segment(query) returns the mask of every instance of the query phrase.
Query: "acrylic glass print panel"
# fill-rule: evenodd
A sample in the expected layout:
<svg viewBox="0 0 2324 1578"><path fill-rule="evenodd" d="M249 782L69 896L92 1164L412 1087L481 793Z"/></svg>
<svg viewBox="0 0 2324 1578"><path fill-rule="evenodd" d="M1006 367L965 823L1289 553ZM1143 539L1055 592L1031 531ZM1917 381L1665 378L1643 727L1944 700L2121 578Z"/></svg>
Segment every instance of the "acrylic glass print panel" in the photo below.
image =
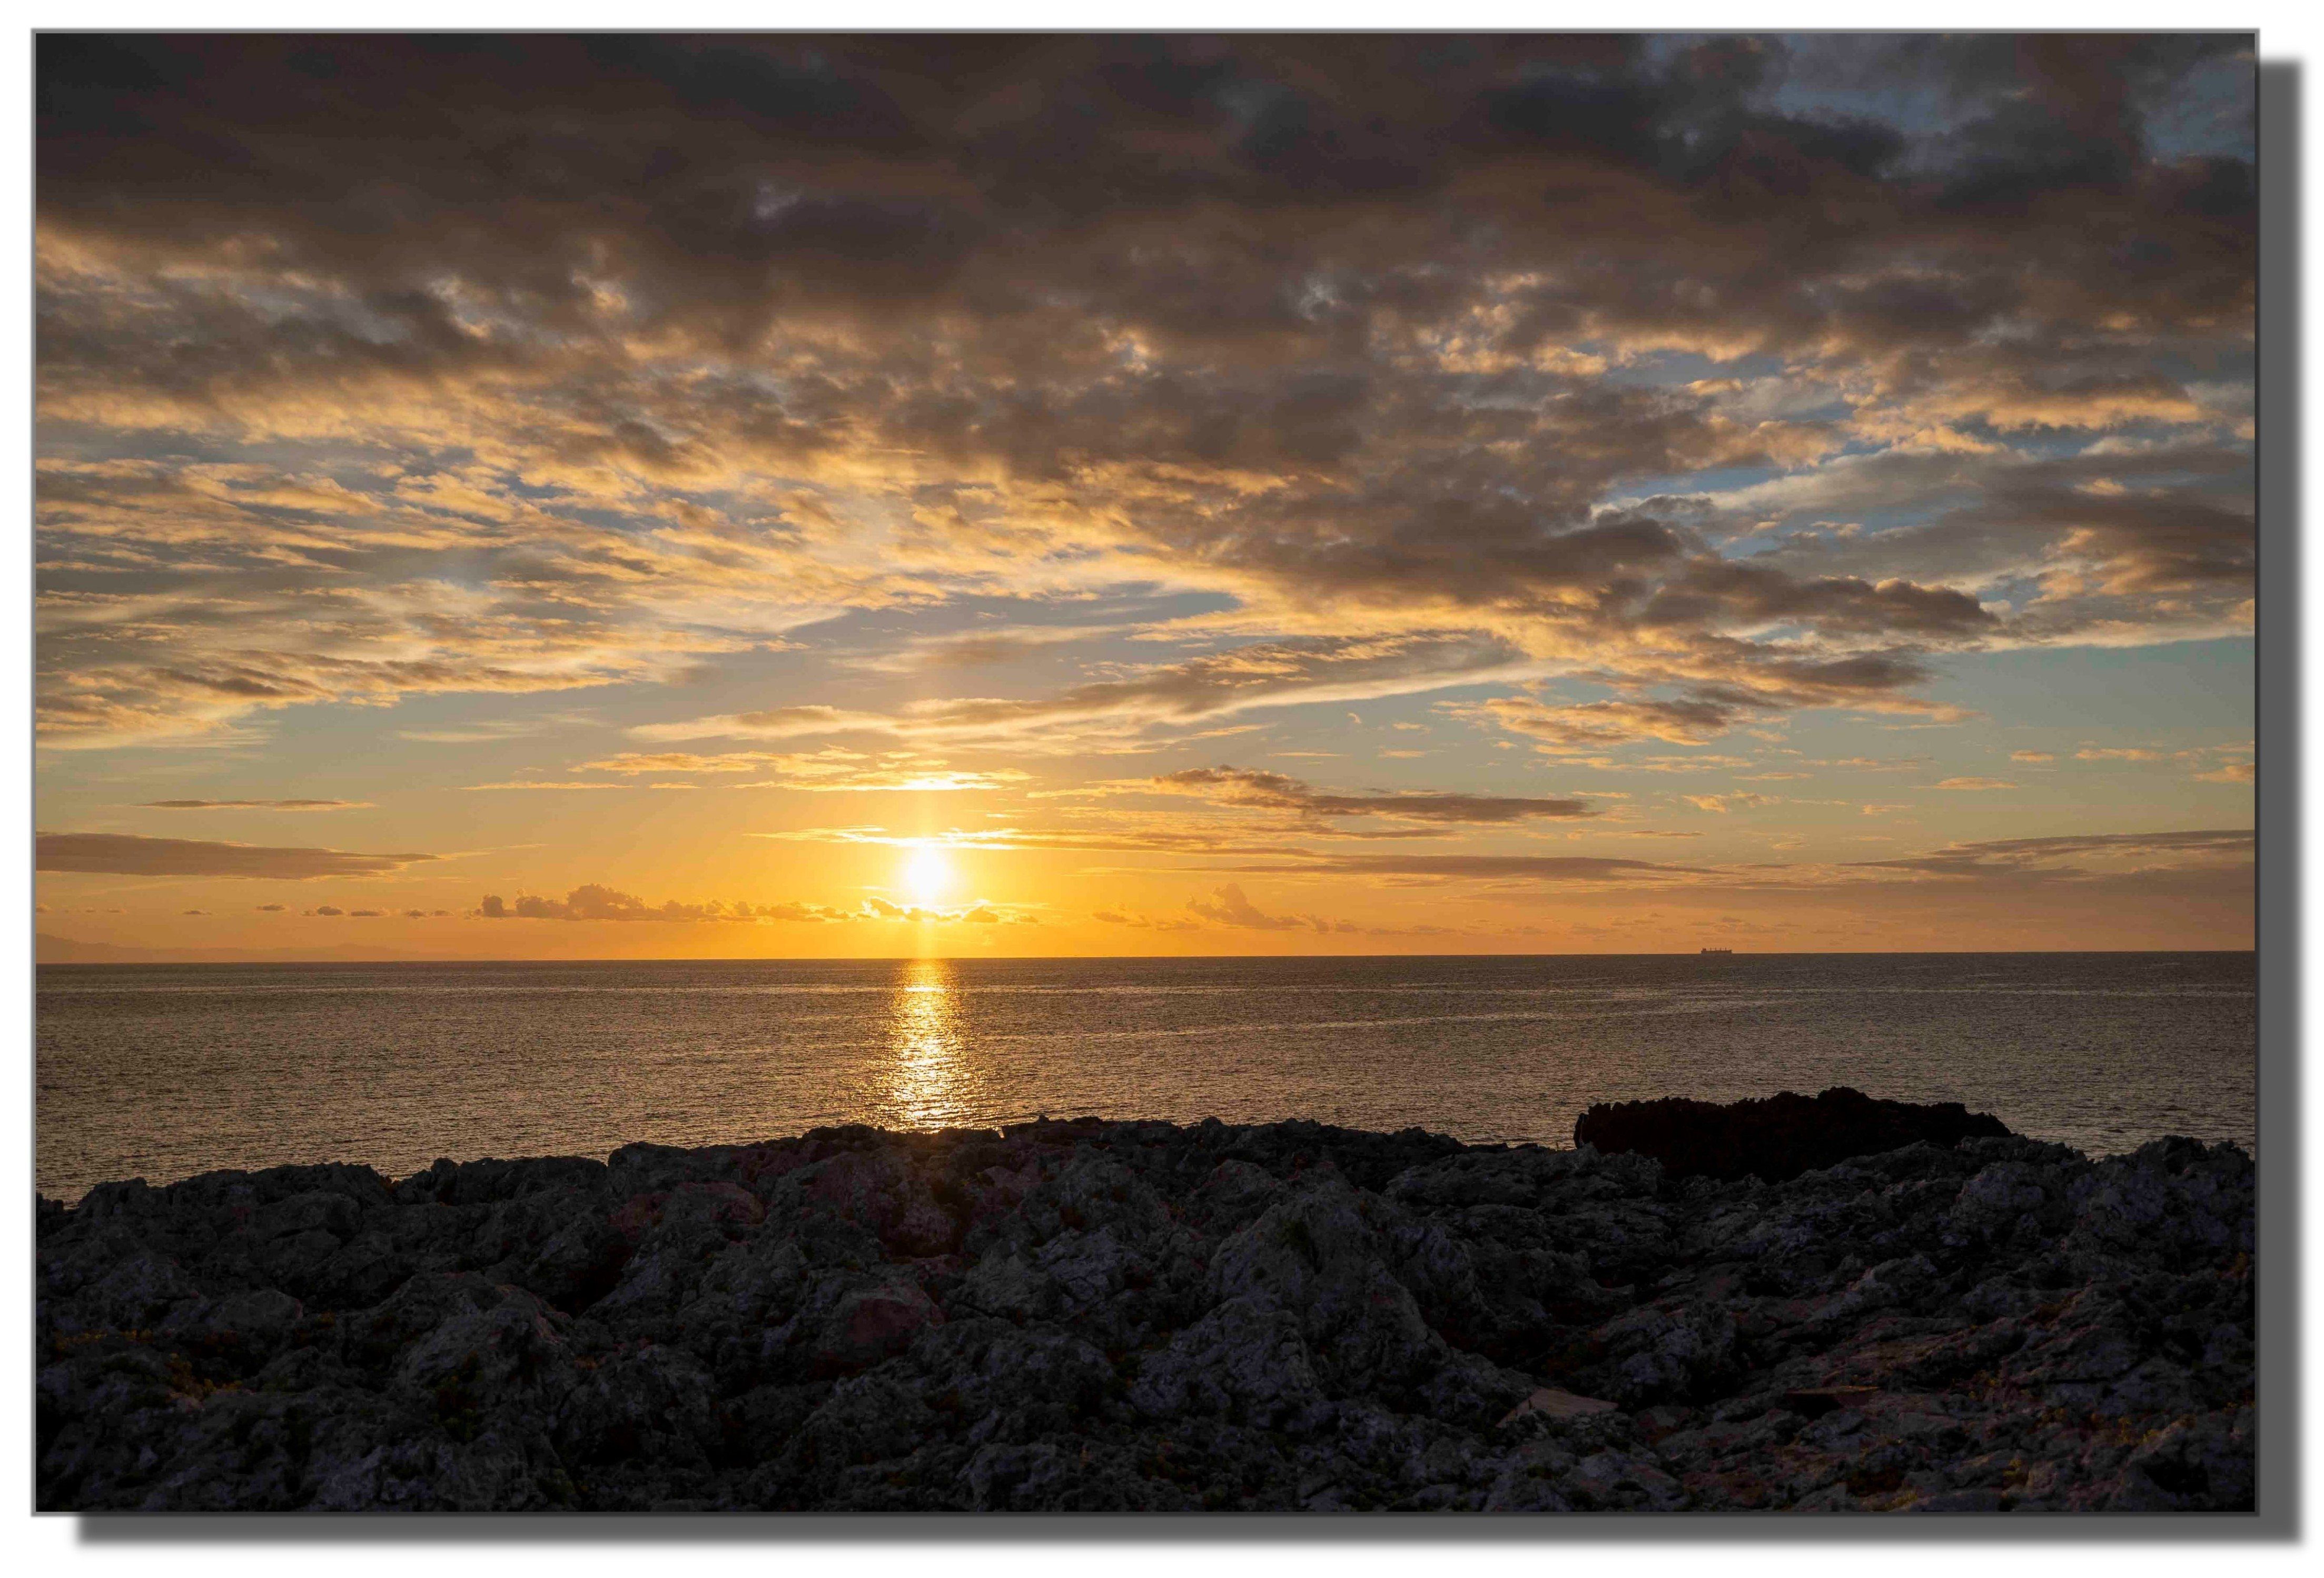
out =
<svg viewBox="0 0 2324 1578"><path fill-rule="evenodd" d="M2249 1511L2254 1508L2255 58L2252 35L55 35L37 40L38 1504L54 1510L1960 1511Z"/></svg>

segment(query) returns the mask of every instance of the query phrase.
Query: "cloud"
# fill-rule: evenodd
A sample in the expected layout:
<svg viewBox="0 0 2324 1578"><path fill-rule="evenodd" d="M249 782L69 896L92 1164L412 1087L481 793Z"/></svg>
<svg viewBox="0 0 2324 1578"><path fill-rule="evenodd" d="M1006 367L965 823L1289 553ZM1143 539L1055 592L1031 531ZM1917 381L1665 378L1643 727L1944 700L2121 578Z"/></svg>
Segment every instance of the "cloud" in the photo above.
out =
<svg viewBox="0 0 2324 1578"><path fill-rule="evenodd" d="M1105 636L1137 633L1141 627L1135 624L1074 624L1046 627L1022 626L1005 631L982 631L962 635L939 635L913 638L901 651L883 651L853 660L857 667L875 671L916 674L975 668L1019 660L1056 647L1084 642Z"/></svg>
<svg viewBox="0 0 2324 1578"><path fill-rule="evenodd" d="M1526 654L1506 638L1479 631L1426 631L1362 637L1301 636L1250 644L1043 695L1019 698L962 697L922 703L897 715L847 714L845 725L809 728L808 708L725 715L636 729L641 738L770 737L873 728L900 738L1054 752L1123 743L1150 726L1194 724L1254 708L1345 701L1416 693L1504 677L1523 668Z"/></svg>
<svg viewBox="0 0 2324 1578"><path fill-rule="evenodd" d="M1969 594L1946 587L1925 587L1896 577L1875 584L1855 577L1799 577L1763 564L1712 558L1702 560L1659 587L1637 613L1642 625L1718 629L1799 626L1835 634L1933 637L1972 634L1997 628L1999 620Z"/></svg>
<svg viewBox="0 0 2324 1578"><path fill-rule="evenodd" d="M1329 793L1282 774L1264 771L1219 767L1189 769L1157 776L1148 781L1154 789L1195 795L1222 805L1286 811L1309 826L1323 829L1331 818L1383 816L1434 824L1501 825L1539 817L1563 819L1597 816L1585 801L1575 798L1502 797L1434 791L1378 792L1357 795Z"/></svg>
<svg viewBox="0 0 2324 1578"><path fill-rule="evenodd" d="M2193 775L2198 780L2218 782L2250 784L2255 782L2255 764L2248 762L2230 762L2212 771L2199 772Z"/></svg>
<svg viewBox="0 0 2324 1578"><path fill-rule="evenodd" d="M279 847L95 833L39 833L36 837L36 868L41 871L182 877L229 877L304 880L331 877L387 875L440 856L426 854L357 854L324 848Z"/></svg>
<svg viewBox="0 0 2324 1578"><path fill-rule="evenodd" d="M1781 803L1780 799L1749 791L1731 791L1724 794L1708 795L1682 795L1678 798L1702 810L1724 815L1738 807L1745 808Z"/></svg>
<svg viewBox="0 0 2324 1578"><path fill-rule="evenodd" d="M561 712L530 717L483 719L447 728L396 730L397 738L425 743L484 743L530 736L567 727L587 724L594 720L584 712Z"/></svg>
<svg viewBox="0 0 2324 1578"><path fill-rule="evenodd" d="M1255 907L1238 884L1230 883L1215 888L1208 897L1189 898L1186 908L1197 919L1188 920L1110 912L1100 913L1096 918L1108 922L1161 930L1194 929L1207 924L1243 929L1279 932L1305 930L1323 935L1397 936L1440 937L1460 935L1459 928L1425 923L1402 927L1384 927L1312 915L1270 915Z"/></svg>
<svg viewBox="0 0 2324 1578"><path fill-rule="evenodd" d="M686 903L672 900L653 907L635 896L598 883L574 887L563 900L521 893L512 904L497 895L485 895L475 914L477 918L593 921L732 922L767 919L821 919L824 914L814 906L730 904L715 900L705 903Z"/></svg>
<svg viewBox="0 0 2324 1578"><path fill-rule="evenodd" d="M258 809L316 811L373 807L373 803L336 799L291 798L288 799L171 799L139 803L140 808L196 809Z"/></svg>
<svg viewBox="0 0 2324 1578"><path fill-rule="evenodd" d="M802 705L750 711L676 723L640 725L630 731L636 737L651 740L674 740L721 736L774 739L862 732L890 733L895 720L882 714L848 710L825 705Z"/></svg>
<svg viewBox="0 0 2324 1578"><path fill-rule="evenodd" d="M2126 761L2144 762L2159 761L2167 759L2169 753L2162 751L2145 748L2099 748L2085 747L2075 752L2075 761Z"/></svg>
<svg viewBox="0 0 2324 1578"><path fill-rule="evenodd" d="M561 900L521 893L512 902L499 895L485 895L469 917L483 919L522 919L579 922L652 922L708 924L828 923L885 920L982 925L1037 923L1038 918L1022 909L981 901L951 910L894 904L874 895L853 910L792 900L771 903L667 900L658 906L609 886L593 883L574 888Z"/></svg>
<svg viewBox="0 0 2324 1578"><path fill-rule="evenodd" d="M1651 881L1711 874L1708 868L1683 867L1636 860L1607 857L1478 854L1437 855L1327 855L1295 865L1248 866L1238 869L1281 873L1337 873L1355 875L1429 877L1554 883L1582 883Z"/></svg>
<svg viewBox="0 0 2324 1578"><path fill-rule="evenodd" d="M2118 893L2125 902L2178 896L2233 901L2248 889L2253 874L2253 833L2233 829L2032 837L1952 844L1914 855L1840 863L1757 863L1720 865L1683 865L1590 856L1480 855L1314 855L1296 862L1247 863L1230 869L1242 874L1371 877L1388 883L1465 882L1515 900L1529 892L1568 890L1714 897L1826 894L1857 906L1880 903L1884 893L1934 884L1941 888L1978 886L1998 891L2044 889Z"/></svg>
<svg viewBox="0 0 2324 1578"><path fill-rule="evenodd" d="M1962 721L1971 715L1956 706L1924 701L1904 693L1930 677L1924 660L1910 651L1862 651L1844 656L1809 655L1787 647L1752 647L1724 641L1702 644L1693 654L1666 659L1657 678L1689 687L1692 693L1667 698L1629 697L1557 705L1525 696L1502 697L1450 709L1534 740L1538 749L1554 755L1593 752L1654 740L1682 745L1703 744L1734 729L1793 708L1821 707L1917 715L1940 724Z"/></svg>
<svg viewBox="0 0 2324 1578"><path fill-rule="evenodd" d="M2055 761L2057 758L2054 752L2027 750L2011 752L2010 761L2029 763L2048 763Z"/></svg>
<svg viewBox="0 0 2324 1578"><path fill-rule="evenodd" d="M1293 855L1307 853L1302 846L1276 838L1252 838L1248 830L1231 824L1207 824L1179 817L1145 817L1114 815L1078 826L955 827L927 834L899 832L879 826L836 828L811 827L751 835L787 842L869 844L895 847L917 847L932 844L945 847L981 849L1046 849L1197 854Z"/></svg>
<svg viewBox="0 0 2324 1578"><path fill-rule="evenodd" d="M833 747L816 752L733 752L708 755L682 752L628 752L577 765L576 771L610 772L627 775L660 772L714 774L770 772L777 775L740 787L788 789L810 791L893 791L945 792L1005 788L1026 780L1029 775L1016 769L962 771L900 752L876 757Z"/></svg>
<svg viewBox="0 0 2324 1578"><path fill-rule="evenodd" d="M780 754L758 752L742 752L707 756L690 752L624 752L610 758L577 764L574 771L613 772L631 775L653 772L733 773L765 771L789 759Z"/></svg>
<svg viewBox="0 0 2324 1578"><path fill-rule="evenodd" d="M1926 855L1851 863L1860 868L1947 880L2088 880L2095 875L2083 867L2057 863L2096 860L2104 863L2133 863L2132 869L2242 869L2250 866L2256 839L2250 829L2227 829L2104 835L2061 835L1955 844Z"/></svg>
<svg viewBox="0 0 2324 1578"><path fill-rule="evenodd" d="M1307 918L1290 916L1270 916L1255 908L1239 885L1230 883L1216 888L1207 899L1197 897L1187 900L1187 909L1201 918L1223 926L1262 930L1313 929L1314 923Z"/></svg>
<svg viewBox="0 0 2324 1578"><path fill-rule="evenodd" d="M2013 781L1978 776L1960 776L1941 780L1933 787L1940 789L1975 791L2015 789L2020 787Z"/></svg>
<svg viewBox="0 0 2324 1578"><path fill-rule="evenodd" d="M1102 923L1162 931L1187 931L1202 929L1204 924L1201 919L1169 916L1155 916L1142 913L1114 910L1093 911L1093 918Z"/></svg>
<svg viewBox="0 0 2324 1578"><path fill-rule="evenodd" d="M1513 732L1531 737L1547 750L1596 750L1652 739L1677 744L1702 744L1726 732L1745 714L1745 706L1733 702L1701 698L1672 700L1612 700L1560 706L1547 705L1527 697L1496 697L1480 705L1480 715Z"/></svg>

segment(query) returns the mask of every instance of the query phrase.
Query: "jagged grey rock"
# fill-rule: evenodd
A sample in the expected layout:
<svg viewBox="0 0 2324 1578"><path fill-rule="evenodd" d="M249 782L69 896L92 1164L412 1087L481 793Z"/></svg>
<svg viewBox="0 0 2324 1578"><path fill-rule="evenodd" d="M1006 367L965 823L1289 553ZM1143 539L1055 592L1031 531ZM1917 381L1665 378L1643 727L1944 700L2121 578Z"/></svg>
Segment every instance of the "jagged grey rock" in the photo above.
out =
<svg viewBox="0 0 2324 1578"><path fill-rule="evenodd" d="M39 1210L38 1502L46 1509L1249 1509L1496 1510L2249 1509L2254 1500L2253 1165L2240 1150L2174 1138L2106 1161L2014 1137L1914 1145L1774 1182L1670 1178L1645 1155L1463 1146L1430 1133L1082 1121L904 1136L851 1126L749 1147L627 1147L609 1158L441 1163L399 1182L350 1166L211 1174L164 1187L117 1183Z"/></svg>

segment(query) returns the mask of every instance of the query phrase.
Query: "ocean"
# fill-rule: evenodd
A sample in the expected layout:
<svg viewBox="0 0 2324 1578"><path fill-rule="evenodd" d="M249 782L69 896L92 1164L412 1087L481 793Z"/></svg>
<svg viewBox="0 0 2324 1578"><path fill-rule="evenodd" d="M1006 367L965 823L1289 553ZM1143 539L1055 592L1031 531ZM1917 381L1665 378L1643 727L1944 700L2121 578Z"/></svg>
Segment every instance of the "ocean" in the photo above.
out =
<svg viewBox="0 0 2324 1578"><path fill-rule="evenodd" d="M990 1126L1046 1115L1250 1122L1296 1118L1382 1130L1418 1125L1470 1141L1570 1145L1574 1117L1591 1102L1677 1095L1720 1101L1849 1084L1880 1098L1965 1102L2028 1135L2109 1155L2169 1133L2255 1146L2256 958L2247 953L2138 954L672 962L225 965L42 965L37 983L37 1186L69 1201L99 1181L339 1159L402 1177L438 1158L604 1153L634 1140L694 1146L782 1137L821 1125Z"/></svg>

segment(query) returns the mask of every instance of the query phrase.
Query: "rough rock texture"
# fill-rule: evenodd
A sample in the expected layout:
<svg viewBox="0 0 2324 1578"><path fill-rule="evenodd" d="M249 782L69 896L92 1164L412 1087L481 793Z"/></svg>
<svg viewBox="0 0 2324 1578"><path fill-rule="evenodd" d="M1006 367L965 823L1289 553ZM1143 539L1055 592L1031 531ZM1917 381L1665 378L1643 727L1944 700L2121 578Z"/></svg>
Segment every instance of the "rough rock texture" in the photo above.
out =
<svg viewBox="0 0 2324 1578"><path fill-rule="evenodd" d="M443 1163L399 1183L344 1165L208 1175L164 1188L115 1183L38 1212L38 1502L45 1509L1362 1509L1563 1510L1725 1509L2242 1509L2253 1500L2253 1166L2240 1150L2172 1139L2105 1162L2015 1137L1912 1146L1775 1184L1673 1178L1645 1155L1467 1147L1428 1133L1082 1121L919 1136L836 1128L779 1142L688 1151L636 1144L610 1158Z"/></svg>
<svg viewBox="0 0 2324 1578"><path fill-rule="evenodd" d="M1730 1181L1754 1176L1776 1183L1857 1157L1887 1151L1921 1142L1950 1147L1967 1138L2007 1138L2013 1131L1990 1114L1970 1113L1959 1103L1920 1104L1876 1099L1845 1086L1830 1088L1811 1099L1786 1091L1772 1097L1722 1104L1677 1098L1593 1105L1575 1121L1575 1143L1610 1152L1635 1152L1655 1157L1672 1178L1704 1177Z"/></svg>

